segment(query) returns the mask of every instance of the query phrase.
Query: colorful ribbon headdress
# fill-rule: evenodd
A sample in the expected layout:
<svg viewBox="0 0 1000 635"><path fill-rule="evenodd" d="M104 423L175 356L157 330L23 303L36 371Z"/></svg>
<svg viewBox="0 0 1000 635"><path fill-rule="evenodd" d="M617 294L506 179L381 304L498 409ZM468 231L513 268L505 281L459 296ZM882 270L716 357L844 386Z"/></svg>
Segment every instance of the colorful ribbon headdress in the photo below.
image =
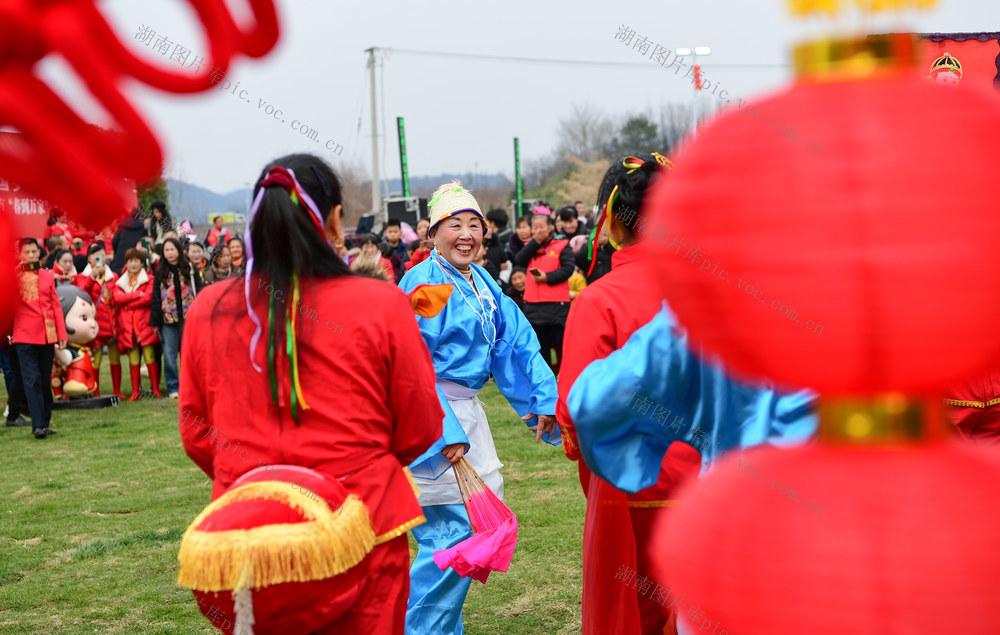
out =
<svg viewBox="0 0 1000 635"><path fill-rule="evenodd" d="M588 257L591 262L586 276L591 276L595 266L598 237L606 221L610 227L610 219L613 207L619 192L617 183L612 190L605 205L604 214L600 215L598 222L591 234L588 246ZM642 167L646 162L639 158L630 156L623 159L622 164L627 169L629 174ZM660 166L672 169L674 164L661 154L653 152L652 155ZM615 249L621 248L609 235L609 240Z"/></svg>
<svg viewBox="0 0 1000 635"><path fill-rule="evenodd" d="M256 215L260 208L267 188L275 185L283 187L288 193L293 203L306 210L312 223L321 236L326 238L322 217L315 203L297 180L292 169L274 165L263 179L249 212L247 227L251 228ZM309 409L300 385L298 367L296 317L299 313L300 289L298 274L293 272L288 283L289 299L285 312L285 348L289 363L291 406L294 421L298 424L298 407L301 402L302 409ZM245 278L245 297L248 313L256 327L249 346L251 363L257 372L262 372L262 368L255 362L254 353L263 329L262 324L252 309L250 299L251 279L255 260L252 239L252 231L248 231L246 237L247 268ZM277 338L275 294L271 293L269 297L268 326L268 361L272 398L278 405L277 368L275 343Z"/></svg>

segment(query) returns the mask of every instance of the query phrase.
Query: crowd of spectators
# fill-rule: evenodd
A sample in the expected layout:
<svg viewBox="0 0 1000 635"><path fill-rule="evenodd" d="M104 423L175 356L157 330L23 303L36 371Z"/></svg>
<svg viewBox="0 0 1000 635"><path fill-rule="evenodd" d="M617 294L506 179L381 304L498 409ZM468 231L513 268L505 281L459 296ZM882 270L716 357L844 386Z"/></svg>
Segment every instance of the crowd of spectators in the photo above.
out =
<svg viewBox="0 0 1000 635"><path fill-rule="evenodd" d="M19 293L12 333L3 339L0 354L8 397L6 426L30 426L40 440L56 432L50 428L52 393L49 384L55 350L66 347L65 323L56 290L61 285L76 285L92 298L99 327L98 338L88 344L94 363L95 395L100 395L100 366L106 351L112 383L110 394L136 401L146 394L141 387L141 375L149 377L151 395L161 397L161 367L168 397L178 398L178 363L186 311L204 286L244 274L246 255L242 237L233 234L219 215L201 241L186 222L178 225L163 202L154 202L146 214L137 208L120 223L114 234L75 234L57 209L53 211L41 240L26 237L18 241ZM610 247L604 234L599 239L595 267L589 275L588 235L594 219L586 216L581 201L553 212L543 203L531 215L518 218L512 229L507 211L495 208L486 214L488 229L474 263L483 268L528 317L554 371L558 372L562 351L562 335L571 300L588 284L610 270ZM356 272L398 283L406 271L428 258L433 248L425 218L414 227L389 219L379 234L368 233L352 236L334 245L340 258ZM128 359L131 394L123 395L121 357Z"/></svg>

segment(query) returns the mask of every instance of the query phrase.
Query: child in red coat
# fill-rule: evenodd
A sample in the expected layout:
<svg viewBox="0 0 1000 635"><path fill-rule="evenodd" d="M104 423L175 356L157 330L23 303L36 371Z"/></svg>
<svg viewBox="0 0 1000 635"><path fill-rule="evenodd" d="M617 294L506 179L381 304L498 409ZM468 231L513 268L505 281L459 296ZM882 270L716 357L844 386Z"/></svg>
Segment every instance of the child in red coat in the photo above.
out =
<svg viewBox="0 0 1000 635"><path fill-rule="evenodd" d="M96 308L96 317L99 327L98 337L88 346L91 350L94 368L95 395L100 395L99 384L100 368L103 355L103 346L107 346L113 393L120 398L124 398L120 391L122 373L121 375L120 352L114 338L114 316L112 310L112 291L118 278L108 265L107 255L103 242L98 242L91 245L88 251L88 264L81 274L74 277L74 284L89 294Z"/></svg>
<svg viewBox="0 0 1000 635"><path fill-rule="evenodd" d="M126 271L117 281L112 290L112 302L116 313L115 325L117 342L121 352L128 352L132 385L132 394L128 401L137 401L141 395L140 376L140 363L144 360L148 368L152 392L155 397L163 397L159 389L159 367L155 359L153 347L159 343L157 332L150 324L151 303L153 291L153 281L144 268L143 254L133 247L125 253Z"/></svg>

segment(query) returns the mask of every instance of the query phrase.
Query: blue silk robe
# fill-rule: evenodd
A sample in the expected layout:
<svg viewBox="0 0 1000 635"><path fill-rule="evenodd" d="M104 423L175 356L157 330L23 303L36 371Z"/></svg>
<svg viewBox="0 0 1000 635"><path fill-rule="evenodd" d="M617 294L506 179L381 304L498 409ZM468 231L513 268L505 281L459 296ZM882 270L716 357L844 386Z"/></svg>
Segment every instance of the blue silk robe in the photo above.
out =
<svg viewBox="0 0 1000 635"><path fill-rule="evenodd" d="M575 381L566 402L578 433L581 453L591 471L620 489L632 493L656 483L664 455L673 441L685 441L701 452L703 475L721 454L733 448L745 448L765 443L783 446L804 442L816 433L818 421L813 409L814 396L810 392L780 393L765 384L740 383L730 378L719 363L701 360L688 349L687 335L664 302L659 313L650 322L633 334L622 348L588 365Z"/></svg>

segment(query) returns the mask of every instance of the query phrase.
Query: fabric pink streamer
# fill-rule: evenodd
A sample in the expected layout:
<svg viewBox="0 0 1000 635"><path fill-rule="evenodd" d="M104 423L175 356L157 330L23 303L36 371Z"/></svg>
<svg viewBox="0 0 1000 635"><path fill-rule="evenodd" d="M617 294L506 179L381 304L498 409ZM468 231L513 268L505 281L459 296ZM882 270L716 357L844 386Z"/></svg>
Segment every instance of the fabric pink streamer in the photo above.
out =
<svg viewBox="0 0 1000 635"><path fill-rule="evenodd" d="M473 536L450 548L436 551L433 558L439 569L446 570L450 565L461 577L470 577L485 584L489 575L493 571L507 572L516 546L518 525L514 514L490 489L483 492L474 494L467 503L471 524L476 532Z"/></svg>

